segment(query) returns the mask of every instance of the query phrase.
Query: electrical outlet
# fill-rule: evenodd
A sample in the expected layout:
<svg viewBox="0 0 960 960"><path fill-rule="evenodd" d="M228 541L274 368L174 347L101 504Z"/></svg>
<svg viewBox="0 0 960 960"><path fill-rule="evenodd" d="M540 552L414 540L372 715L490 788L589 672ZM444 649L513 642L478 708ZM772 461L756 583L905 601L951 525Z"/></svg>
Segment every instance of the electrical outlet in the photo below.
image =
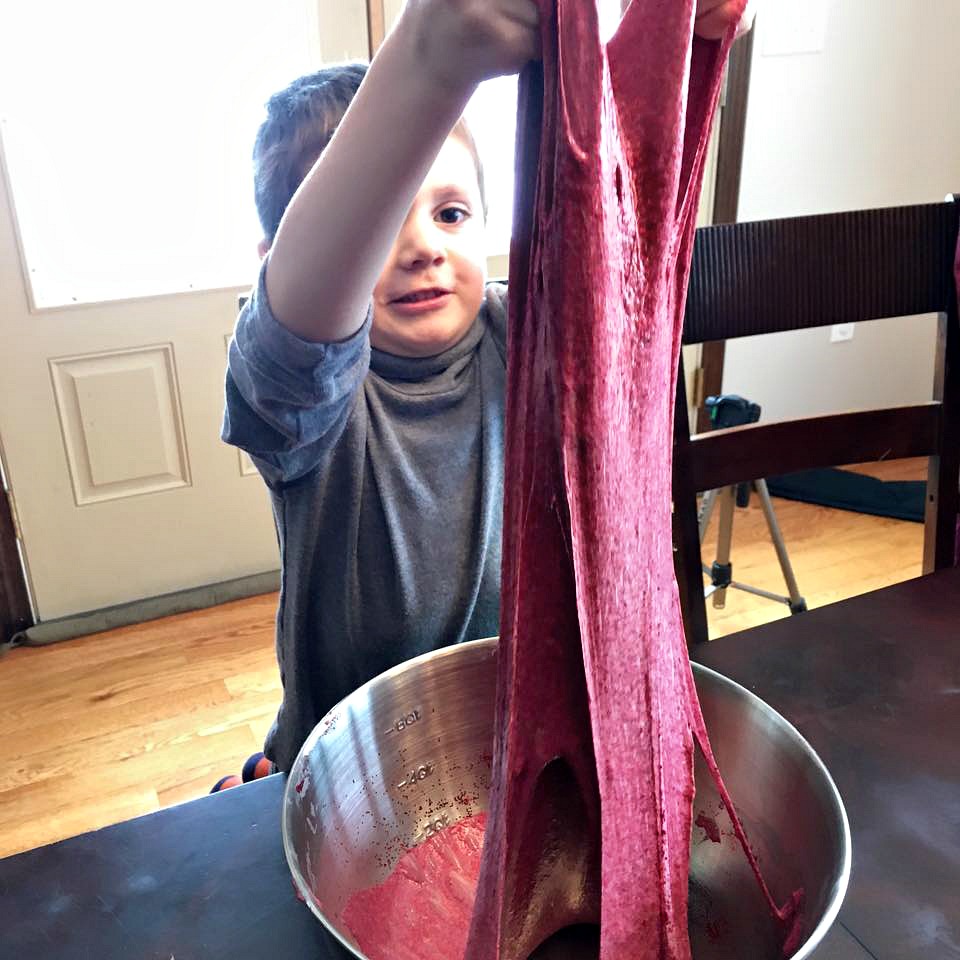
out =
<svg viewBox="0 0 960 960"><path fill-rule="evenodd" d="M853 339L855 327L854 323L846 323L831 326L830 338L830 342L835 343L848 341Z"/></svg>

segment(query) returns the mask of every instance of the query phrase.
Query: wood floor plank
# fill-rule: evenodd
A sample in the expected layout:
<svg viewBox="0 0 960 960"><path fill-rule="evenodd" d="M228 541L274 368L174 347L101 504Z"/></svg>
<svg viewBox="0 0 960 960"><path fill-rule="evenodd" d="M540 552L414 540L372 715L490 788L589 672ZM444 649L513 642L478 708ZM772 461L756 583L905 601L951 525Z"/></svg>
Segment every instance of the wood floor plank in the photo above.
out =
<svg viewBox="0 0 960 960"><path fill-rule="evenodd" d="M160 647L134 656L118 653L113 661L92 666L78 664L67 670L43 671L44 683L39 687L36 682L38 660L32 657L29 668L24 667L21 657L25 653L35 654L39 651L18 649L10 652L4 661L21 674L24 681L18 688L11 689L0 724L0 731L20 722L19 708L24 704L29 712L41 707L64 714L83 711L102 703L127 704L161 695L175 696L185 689L213 682L223 682L225 675L255 671L264 668L264 653L262 639L258 642L201 651L189 649L174 651ZM52 655L60 650L59 644L44 651Z"/></svg>
<svg viewBox="0 0 960 960"><path fill-rule="evenodd" d="M81 748L86 744L117 744L118 753L131 739L128 731L150 730L149 743L175 742L180 736L216 732L224 726L240 726L250 719L275 712L277 703L276 690L231 694L222 680L182 689L183 696L176 698L160 695L130 703L116 705L104 704L81 715L47 718L32 717L21 728L21 736L14 739L5 749L9 782L10 766L25 758Z"/></svg>
<svg viewBox="0 0 960 960"><path fill-rule="evenodd" d="M193 796L183 795L178 799L188 799L205 794L217 779L227 773L239 773L241 762L261 744L247 724L209 736L187 739L177 744L135 754L122 761L95 751L87 756L88 767L72 770L66 759L59 765L45 764L43 773L31 782L0 792L0 814L4 827L0 835L0 856L43 843L47 843L159 808L159 793L169 794L187 780L194 784ZM202 784L197 782L200 770L210 770L210 779ZM118 815L112 819L104 819L104 810L116 810ZM91 775L91 769L109 773L98 778ZM132 804L136 796L143 801L139 807Z"/></svg>
<svg viewBox="0 0 960 960"><path fill-rule="evenodd" d="M69 774L74 768L77 755L82 753L84 761L110 772L113 780L122 775L118 771L139 768L133 761L147 760L148 769L162 768L163 760L169 764L173 757L210 749L211 738L239 729L246 738L247 727L253 720L261 721L275 712L275 701L263 695L250 695L233 699L222 705L194 709L135 728L120 727L72 745L58 742L55 733L37 739L35 748L31 745L15 747L17 754L6 757L3 781L7 789L28 784L33 780Z"/></svg>
<svg viewBox="0 0 960 960"><path fill-rule="evenodd" d="M16 825L16 832L5 829L0 836L0 858L32 848L149 813L159 808L156 792L152 790L124 791L106 794L96 804L66 805L53 814L48 814L40 818L26 818Z"/></svg>

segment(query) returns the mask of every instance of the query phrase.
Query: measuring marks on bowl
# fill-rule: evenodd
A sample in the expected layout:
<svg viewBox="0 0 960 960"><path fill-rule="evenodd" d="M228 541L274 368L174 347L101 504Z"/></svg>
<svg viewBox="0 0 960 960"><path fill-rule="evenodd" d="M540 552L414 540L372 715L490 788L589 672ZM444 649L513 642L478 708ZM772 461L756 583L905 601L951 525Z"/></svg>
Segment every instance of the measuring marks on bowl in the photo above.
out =
<svg viewBox="0 0 960 960"><path fill-rule="evenodd" d="M429 778L434 773L435 767L432 761L418 765L409 772L404 779L397 784L398 789L418 784Z"/></svg>
<svg viewBox="0 0 960 960"><path fill-rule="evenodd" d="M405 712L383 731L383 736L396 748L400 766L403 771L402 778L393 780L395 790L400 792L406 803L412 803L426 785L432 788L435 784L425 784L437 772L437 764L433 759L410 763L407 758L407 748L403 745L404 735L410 733L411 729L422 722L427 712L421 705ZM428 815L426 819L419 817L414 829L413 845L417 845L453 823L449 813L439 813L436 808L446 806L442 801L438 802L431 789L427 799ZM419 726L415 732L422 742L423 727ZM419 805L418 812L424 808Z"/></svg>
<svg viewBox="0 0 960 960"><path fill-rule="evenodd" d="M420 826L414 837L414 846L418 845L441 831L452 824L449 815L445 813L444 814L432 817Z"/></svg>
<svg viewBox="0 0 960 960"><path fill-rule="evenodd" d="M402 849L419 845L462 820L486 812L492 766L492 743L487 743L492 707L482 709L470 699L447 691L444 683L438 691L431 688L412 692L413 696L394 699L390 704L373 704L362 719L368 724L366 739L362 733L352 736L355 741L368 743L372 732L377 760L365 769L375 776L367 779L368 789L381 792L389 807L388 819ZM451 686L459 689L464 681L459 674ZM493 688L488 697L493 702Z"/></svg>
<svg viewBox="0 0 960 960"><path fill-rule="evenodd" d="M396 784L397 790L422 783L432 775L435 769L435 764L430 761L412 765L404 777ZM389 728L384 731L384 736L394 738L422 720L423 714L422 708L418 707L405 713L392 724ZM403 749L400 748L401 759L403 755Z"/></svg>
<svg viewBox="0 0 960 960"><path fill-rule="evenodd" d="M398 719L394 723L391 727L384 732L384 736L389 736L395 733L401 733L406 729L422 719L422 713L421 708L416 708Z"/></svg>

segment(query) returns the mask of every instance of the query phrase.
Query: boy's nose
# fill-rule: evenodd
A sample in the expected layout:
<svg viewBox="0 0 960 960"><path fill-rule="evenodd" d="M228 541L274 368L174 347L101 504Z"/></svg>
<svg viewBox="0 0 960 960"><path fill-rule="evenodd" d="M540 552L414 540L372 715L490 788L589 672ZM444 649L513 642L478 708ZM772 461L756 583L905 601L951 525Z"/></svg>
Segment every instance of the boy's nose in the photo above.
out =
<svg viewBox="0 0 960 960"><path fill-rule="evenodd" d="M438 265L445 260L445 247L441 233L430 218L425 222L413 218L404 226L399 239L399 258L401 266L408 270L421 269L431 265Z"/></svg>

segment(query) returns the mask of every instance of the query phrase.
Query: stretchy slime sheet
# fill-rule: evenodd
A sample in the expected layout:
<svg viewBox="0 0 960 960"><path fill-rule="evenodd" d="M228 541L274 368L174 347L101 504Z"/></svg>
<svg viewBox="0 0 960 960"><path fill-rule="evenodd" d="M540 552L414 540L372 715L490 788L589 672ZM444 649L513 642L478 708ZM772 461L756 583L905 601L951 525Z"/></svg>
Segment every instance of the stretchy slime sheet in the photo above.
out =
<svg viewBox="0 0 960 960"><path fill-rule="evenodd" d="M601 922L601 960L687 960L687 894L693 789L693 746L696 739L719 785L684 642L672 557L671 504L672 421L685 294L705 155L730 40L709 43L693 36L694 0L633 0L610 44L600 44L596 4L587 0L542 0L543 74L531 67L522 78L518 144L518 193L511 260L502 603L493 794L467 960L524 959L553 932L572 923ZM780 912L788 936L794 906Z"/></svg>

